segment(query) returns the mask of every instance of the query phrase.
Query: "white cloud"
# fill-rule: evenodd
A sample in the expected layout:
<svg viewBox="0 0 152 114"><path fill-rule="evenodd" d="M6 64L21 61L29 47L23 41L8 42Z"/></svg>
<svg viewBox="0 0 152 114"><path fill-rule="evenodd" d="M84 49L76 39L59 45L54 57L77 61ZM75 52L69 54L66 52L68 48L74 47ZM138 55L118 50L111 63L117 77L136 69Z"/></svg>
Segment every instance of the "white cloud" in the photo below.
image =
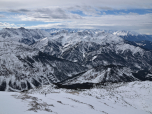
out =
<svg viewBox="0 0 152 114"><path fill-rule="evenodd" d="M82 19L82 17L80 15L71 13L72 12L67 11L63 8L56 7L54 8L41 8L33 10L20 9L16 10L10 10L8 11L19 13L16 15L11 16L11 18L20 19L22 21L36 21L51 22L53 20L57 20L55 21L63 19L67 20L70 19Z"/></svg>
<svg viewBox="0 0 152 114"><path fill-rule="evenodd" d="M146 9L151 8L152 10L152 0L143 0L145 1L139 0L0 0L0 11L7 12L11 15L0 15L0 19L2 22L6 21L14 23L17 21L20 21L20 23L24 21L30 21L53 22L53 24L39 24L35 26L28 26L28 28L49 28L53 27L72 28L88 28L92 29L96 28L105 29L124 29L133 30L138 32L145 33L149 34L152 29L152 15L150 11L149 14L140 15L135 13L132 13L126 14L123 12L116 15L107 15L105 11L105 10L124 9L132 9L130 8L137 9L135 8ZM17 27L21 25L18 25L6 23L0 23L0 27ZM80 15L77 11L83 12L86 16ZM71 13L71 11L74 11L78 14ZM104 15L100 14L102 10L104 10L102 14ZM19 15L14 15L14 13L16 13ZM4 16L8 16L5 18L4 20Z"/></svg>
<svg viewBox="0 0 152 114"><path fill-rule="evenodd" d="M25 24L17 24L4 22L2 22L4 23L0 22L0 29L5 28L16 28L25 26Z"/></svg>
<svg viewBox="0 0 152 114"><path fill-rule="evenodd" d="M0 18L5 18L5 16L4 15L0 15Z"/></svg>
<svg viewBox="0 0 152 114"><path fill-rule="evenodd" d="M84 14L88 16L98 16L102 13L101 12L100 13L101 9L96 7L88 6L78 6L78 5L74 7L68 7L64 10L73 11L82 11L83 13Z"/></svg>
<svg viewBox="0 0 152 114"><path fill-rule="evenodd" d="M104 15L100 17L86 17L82 19L78 20L75 19L66 21L64 19L59 21L59 23L47 24L42 24L35 26L30 26L27 28L76 28L93 29L99 29L116 30L132 30L140 33L151 34L152 34L150 31L152 30L152 14L139 15L135 14L128 14L126 15ZM54 22L56 22L55 19Z"/></svg>
<svg viewBox="0 0 152 114"><path fill-rule="evenodd" d="M2 28L9 27L7 28L13 27L17 27L15 26L17 25L8 23L4 22L5 23L0 22L0 28Z"/></svg>
<svg viewBox="0 0 152 114"><path fill-rule="evenodd" d="M68 6L83 5L96 7L109 8L128 9L126 8L152 8L152 1L150 0L1 0L0 3L0 9L12 9L10 8L14 9L17 8L15 9L26 8L38 8L42 7L46 8L46 7L48 8L52 6L54 7L55 6L60 6L58 7L64 6Z"/></svg>

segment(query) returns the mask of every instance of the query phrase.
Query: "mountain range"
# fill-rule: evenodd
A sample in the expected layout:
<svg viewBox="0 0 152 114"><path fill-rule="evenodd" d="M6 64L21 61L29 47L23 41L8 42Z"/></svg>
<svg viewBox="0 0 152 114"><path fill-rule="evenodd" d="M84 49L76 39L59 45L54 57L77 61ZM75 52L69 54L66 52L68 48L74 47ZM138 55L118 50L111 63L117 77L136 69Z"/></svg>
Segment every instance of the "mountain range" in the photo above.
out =
<svg viewBox="0 0 152 114"><path fill-rule="evenodd" d="M25 90L52 83L63 82L72 84L75 83L79 83L90 82L94 83L107 82L124 82L137 81L152 80L152 55L151 36L137 34L126 31L113 32L109 31L98 30L94 30L60 29L50 29L46 30L36 29L26 29L22 27L17 29L11 28L5 28L0 31L0 91L20 91Z"/></svg>

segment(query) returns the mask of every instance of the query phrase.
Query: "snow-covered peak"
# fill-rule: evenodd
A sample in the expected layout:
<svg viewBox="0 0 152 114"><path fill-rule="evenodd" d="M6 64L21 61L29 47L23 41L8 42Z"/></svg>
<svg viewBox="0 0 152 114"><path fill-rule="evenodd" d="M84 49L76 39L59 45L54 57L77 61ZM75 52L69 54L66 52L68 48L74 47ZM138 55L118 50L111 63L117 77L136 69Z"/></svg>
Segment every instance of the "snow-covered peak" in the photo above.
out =
<svg viewBox="0 0 152 114"><path fill-rule="evenodd" d="M69 33L62 33L55 35L50 39L55 40L59 42L63 45L68 44L74 45L79 42L94 42L98 44L107 44L105 43L112 44L110 43L116 44L124 41L123 40L123 39L117 36L114 36L113 34L102 32L98 32L95 34L92 33L88 31L81 31L83 32Z"/></svg>
<svg viewBox="0 0 152 114"><path fill-rule="evenodd" d="M121 36L125 36L129 35L134 36L141 35L139 33L128 31L123 30L121 31L117 31L113 32L114 35Z"/></svg>
<svg viewBox="0 0 152 114"><path fill-rule="evenodd" d="M127 32L117 31L112 34L116 35L121 36L126 36L128 33Z"/></svg>
<svg viewBox="0 0 152 114"><path fill-rule="evenodd" d="M48 38L47 37L40 40L40 45L42 45L46 46L48 43Z"/></svg>
<svg viewBox="0 0 152 114"><path fill-rule="evenodd" d="M19 42L30 45L34 43L34 42L38 40L46 37L50 37L49 33L43 30L37 29L26 29L22 27L17 29L11 28L5 28L0 31L0 40L7 41L14 41Z"/></svg>
<svg viewBox="0 0 152 114"><path fill-rule="evenodd" d="M41 39L38 41L33 45L31 46L38 49L41 51L43 51L45 46L49 45L48 44L48 38L47 37L42 39Z"/></svg>

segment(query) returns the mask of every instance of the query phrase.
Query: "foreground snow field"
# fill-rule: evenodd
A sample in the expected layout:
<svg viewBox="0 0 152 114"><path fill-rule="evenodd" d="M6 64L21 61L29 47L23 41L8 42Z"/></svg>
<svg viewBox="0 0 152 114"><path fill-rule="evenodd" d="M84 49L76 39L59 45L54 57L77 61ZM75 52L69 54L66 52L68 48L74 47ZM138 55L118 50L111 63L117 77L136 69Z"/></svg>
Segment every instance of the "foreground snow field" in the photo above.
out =
<svg viewBox="0 0 152 114"><path fill-rule="evenodd" d="M50 113L59 114L152 114L152 82L148 81L142 82L135 81L137 82L124 83L114 84L110 84L106 86L98 88L99 87L97 87L93 89L80 91L72 90L60 89L56 89L51 85L45 86L41 88L30 90L26 93L10 92L0 92L0 114L52 114ZM46 91L47 93L45 97L45 95Z"/></svg>

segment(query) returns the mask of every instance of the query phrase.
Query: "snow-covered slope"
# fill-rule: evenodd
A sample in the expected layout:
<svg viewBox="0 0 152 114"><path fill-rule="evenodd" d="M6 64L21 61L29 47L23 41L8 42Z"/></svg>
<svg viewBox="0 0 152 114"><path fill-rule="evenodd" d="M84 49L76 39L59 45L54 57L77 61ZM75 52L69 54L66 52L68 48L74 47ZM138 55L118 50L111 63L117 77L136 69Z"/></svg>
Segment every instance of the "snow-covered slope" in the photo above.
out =
<svg viewBox="0 0 152 114"><path fill-rule="evenodd" d="M139 34L139 33L128 31L115 31L111 33L113 33L113 34L118 36L126 40L131 41L142 41L147 40L148 41L152 41L152 36L150 35Z"/></svg>
<svg viewBox="0 0 152 114"><path fill-rule="evenodd" d="M32 47L41 51L50 55L54 55L53 56L59 57L59 56L62 52L62 48L63 48L62 44L61 44L58 42L53 40L49 40L49 38L46 38L42 39L36 42L32 45Z"/></svg>
<svg viewBox="0 0 152 114"><path fill-rule="evenodd" d="M66 82L63 83L65 84L69 84L84 83L88 82L91 83L97 83L112 82L116 83L117 82L128 82L135 81L139 80L138 77L136 79L133 75L131 69L129 69L125 67L112 65L107 65L109 66L102 66L94 68L80 75L79 75L76 77L66 81Z"/></svg>
<svg viewBox="0 0 152 114"><path fill-rule="evenodd" d="M4 41L15 41L20 42L25 44L30 45L34 43L39 39L43 38L48 37L50 36L48 32L38 29L26 29L22 27L17 29L11 28L5 28L0 31L0 39Z"/></svg>
<svg viewBox="0 0 152 114"><path fill-rule="evenodd" d="M28 93L6 92L0 92L0 113L5 114L35 114L39 113L48 114L52 113L59 114L80 114L84 113L91 114L141 114L151 114L152 112L152 82L151 82L145 81L147 82L137 82L113 84L100 88L95 88L88 90L79 91L73 90L58 89L54 89L51 85L29 91ZM44 93L48 93L46 95L46 97ZM16 103L14 106L14 102Z"/></svg>
<svg viewBox="0 0 152 114"><path fill-rule="evenodd" d="M51 38L54 42L54 40L60 44L61 44L60 48L58 48L60 53L58 53L58 57L66 59L75 62L77 62L86 66L90 67L94 66L95 67L101 65L107 65L111 64L120 65L132 68L140 69L151 68L152 63L151 65L152 58L151 60L152 53L142 48L137 45L131 45L133 44L127 42L121 38L108 33L103 32L99 32L93 35L86 31L81 31L83 32L71 33L59 33Z"/></svg>
<svg viewBox="0 0 152 114"><path fill-rule="evenodd" d="M41 39L32 45L32 47L33 47L40 50L40 51L44 51L45 46L49 45L48 44L48 38L47 37L42 39Z"/></svg>
<svg viewBox="0 0 152 114"><path fill-rule="evenodd" d="M121 30L123 31L114 31L113 34L119 36L125 36L130 35L135 36L140 35L138 33L129 31Z"/></svg>
<svg viewBox="0 0 152 114"><path fill-rule="evenodd" d="M54 57L40 51L32 48L29 46L16 42L12 42L0 41L0 87L0 91L12 91L28 89L43 85L60 81L64 80L67 78L77 74L86 70L87 69L78 64L65 60Z"/></svg>
<svg viewBox="0 0 152 114"><path fill-rule="evenodd" d="M70 61L77 62L90 68L93 66L94 67L101 65L108 65L110 64L121 65L132 68L139 69L151 68L152 63L151 65L152 58L151 60L152 53L144 49L140 46L139 47L136 43L132 43L128 42L121 38L117 36L103 31L85 30L80 31L76 32L69 32L65 30L61 30L54 34L50 37L47 38L48 44L49 45L44 45L44 43L40 40L36 42L33 46L33 47L51 55L61 58L63 58Z"/></svg>
<svg viewBox="0 0 152 114"><path fill-rule="evenodd" d="M142 41L134 41L135 44L139 46L148 50L152 50L152 41L144 40Z"/></svg>
<svg viewBox="0 0 152 114"><path fill-rule="evenodd" d="M110 43L115 44L119 42L119 43L124 41L123 40L123 39L108 33L104 32L101 31L93 34L92 32L85 30L84 31L80 31L75 33L68 33L67 31L63 32L59 33L61 32L54 34L56 35L53 35L52 39L57 41L61 43L63 46L68 44L70 45L74 45L79 42L94 42L99 44L103 44Z"/></svg>

